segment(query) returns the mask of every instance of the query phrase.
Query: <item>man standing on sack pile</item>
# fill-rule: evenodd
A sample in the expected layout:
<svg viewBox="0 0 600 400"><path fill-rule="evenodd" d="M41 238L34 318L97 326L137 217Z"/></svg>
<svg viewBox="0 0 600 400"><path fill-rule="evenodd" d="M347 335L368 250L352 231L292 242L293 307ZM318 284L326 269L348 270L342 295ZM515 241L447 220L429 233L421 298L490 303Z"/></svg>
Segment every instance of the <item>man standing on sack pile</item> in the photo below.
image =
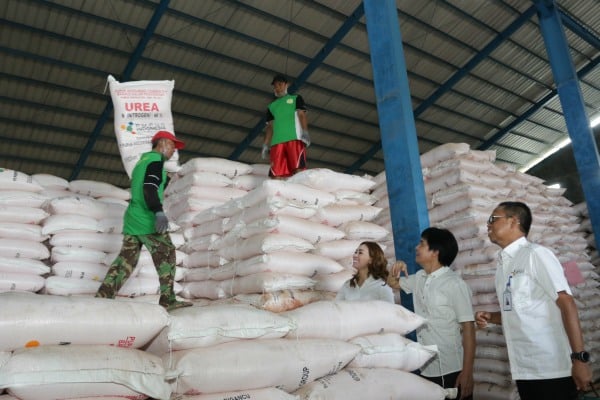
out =
<svg viewBox="0 0 600 400"><path fill-rule="evenodd" d="M285 178L293 175L297 172L306 169L306 149L310 144L310 137L308 131L308 125L304 100L300 95L290 95L287 91L289 85L287 79L284 75L278 74L273 78L272 83L276 99L269 104L266 117L267 123L264 142L261 155L262 159L266 159L269 154L271 167L268 175L273 178Z"/></svg>
<svg viewBox="0 0 600 400"><path fill-rule="evenodd" d="M132 171L131 182L131 199L124 216L123 236L123 243L119 254L110 267L95 297L114 298L135 268L138 262L142 244L149 250L159 277L160 287L160 297L159 304L169 311L175 309L192 305L192 303L177 301L173 288L176 262L175 255L175 249L168 232L169 222L162 208L164 190L168 182L167 172L164 168L164 162L168 160L173 156L175 149L180 150L184 148L184 142L180 141L171 133L167 131L159 131L151 138L152 150L143 154Z"/></svg>

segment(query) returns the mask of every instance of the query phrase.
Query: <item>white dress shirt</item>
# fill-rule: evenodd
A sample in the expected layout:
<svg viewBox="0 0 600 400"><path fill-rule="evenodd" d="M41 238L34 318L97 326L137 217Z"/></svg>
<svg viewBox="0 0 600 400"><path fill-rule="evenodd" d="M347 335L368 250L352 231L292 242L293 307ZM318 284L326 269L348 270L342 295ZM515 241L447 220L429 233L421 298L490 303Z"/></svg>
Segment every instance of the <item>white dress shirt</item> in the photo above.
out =
<svg viewBox="0 0 600 400"><path fill-rule="evenodd" d="M500 253L500 259L495 278L496 292L501 305L502 324L509 356L512 378L518 380L552 379L571 376L570 347L563 323L560 310L556 303L560 291L571 293L560 262L550 250L542 246L530 243L523 236L506 247ZM510 293L510 305L506 305L507 289Z"/></svg>
<svg viewBox="0 0 600 400"><path fill-rule="evenodd" d="M415 313L425 318L427 322L417 330L417 336L418 342L424 345L438 345L439 354L421 368L421 375L429 377L436 377L463 370L463 352L461 328L460 323L474 321L474 314L472 306L472 294L468 286L457 273L445 266L429 274L422 269L406 278L401 279L401 289L407 293L412 293Z"/></svg>
<svg viewBox="0 0 600 400"><path fill-rule="evenodd" d="M356 285L355 287L350 287L350 280L345 282L341 289L339 291L336 296L336 300L356 301L379 300L387 301L393 303L394 303L394 296L392 288L380 279L375 279L370 275L361 286Z"/></svg>

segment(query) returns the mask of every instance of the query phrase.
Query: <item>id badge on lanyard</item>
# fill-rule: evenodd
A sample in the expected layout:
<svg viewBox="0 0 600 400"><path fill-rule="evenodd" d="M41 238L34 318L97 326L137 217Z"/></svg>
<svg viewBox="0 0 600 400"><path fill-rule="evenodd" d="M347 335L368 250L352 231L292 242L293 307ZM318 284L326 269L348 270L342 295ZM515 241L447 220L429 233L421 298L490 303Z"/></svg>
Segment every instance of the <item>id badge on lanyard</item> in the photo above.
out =
<svg viewBox="0 0 600 400"><path fill-rule="evenodd" d="M511 311L512 309L512 302L511 287L511 283L512 275L513 274L509 275L505 290L503 293L503 310L506 311Z"/></svg>

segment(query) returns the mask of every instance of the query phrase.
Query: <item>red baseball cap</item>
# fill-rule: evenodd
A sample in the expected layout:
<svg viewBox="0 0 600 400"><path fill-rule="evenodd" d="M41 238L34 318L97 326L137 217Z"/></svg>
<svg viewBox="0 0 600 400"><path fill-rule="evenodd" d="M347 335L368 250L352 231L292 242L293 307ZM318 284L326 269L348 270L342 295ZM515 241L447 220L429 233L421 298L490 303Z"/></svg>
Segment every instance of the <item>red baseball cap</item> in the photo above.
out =
<svg viewBox="0 0 600 400"><path fill-rule="evenodd" d="M182 141L176 138L171 132L165 131L159 131L152 137L151 142L153 146L157 140L162 139L168 139L174 142L175 146L176 149L180 150L184 148L186 144Z"/></svg>

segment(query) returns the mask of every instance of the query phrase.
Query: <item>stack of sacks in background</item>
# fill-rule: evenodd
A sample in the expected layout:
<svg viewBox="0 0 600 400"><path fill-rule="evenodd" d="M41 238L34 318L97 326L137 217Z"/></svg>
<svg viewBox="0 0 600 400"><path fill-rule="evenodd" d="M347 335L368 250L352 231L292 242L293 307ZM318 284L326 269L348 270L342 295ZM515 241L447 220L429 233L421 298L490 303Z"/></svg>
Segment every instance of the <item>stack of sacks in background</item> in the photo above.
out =
<svg viewBox="0 0 600 400"><path fill-rule="evenodd" d="M171 221L180 227L185 228L193 226L193 218L200 212L215 206L218 206L228 201L245 195L248 190L234 187L234 179L239 179L252 173L251 165L225 159L208 157L209 158L194 158L185 163L171 180L165 190L164 210Z"/></svg>
<svg viewBox="0 0 600 400"><path fill-rule="evenodd" d="M213 208L245 195L248 191L247 187L251 187L257 184L259 177L252 175L253 167L247 164L220 158L194 158L185 163L172 178L165 190L164 209L171 222L171 237L178 249L177 254L177 270L175 278L175 291L178 295L183 289L178 283L184 279L183 274L190 268L197 268L221 265L227 261L212 252L208 252L205 244L197 245L198 239L202 242L206 234L202 225L197 222L197 215L202 214L205 210ZM217 227L217 232L222 233L221 229Z"/></svg>
<svg viewBox="0 0 600 400"><path fill-rule="evenodd" d="M509 200L522 201L529 205L533 214L533 221L528 239L552 249L562 263L580 310L583 331L587 338L596 330L594 312L588 312L583 299L599 295L597 276L589 262L590 257L585 250L587 242L579 230L578 212L566 198L562 197L564 190L547 188L540 179L514 170L511 166L495 163L495 151L473 151L465 144L452 144L440 146L421 156L430 221L430 225L449 229L458 240L459 254L451 267L460 272L473 293L473 303L475 310L498 311L499 307L494 285L494 277L499 247L491 243L487 236L486 220L498 203ZM477 341L475 379L475 397L483 399L511 398L517 393L510 377L505 341L500 327L477 331ZM375 178L380 184L373 192L379 199L376 205L389 205L384 175ZM597 339L585 346L591 349L597 347Z"/></svg>
<svg viewBox="0 0 600 400"><path fill-rule="evenodd" d="M22 172L0 168L0 292L9 291L22 291L37 292L45 286L45 276L51 271L46 262L50 256L50 252L43 242L49 237L42 233L41 223L49 215L40 207L47 198L42 192L44 188L32 177Z"/></svg>
<svg viewBox="0 0 600 400"><path fill-rule="evenodd" d="M600 266L600 255L598 249L597 250L596 238L592 229L592 225L589 216L589 211L586 202L583 202L578 204L573 207L577 213L576 215L581 219L579 230L585 238L588 244L588 252L590 256L590 261L596 268Z"/></svg>
<svg viewBox="0 0 600 400"><path fill-rule="evenodd" d="M585 238L588 245L587 250L578 256L586 258L589 253L589 261L578 261L577 264L582 275L583 281L572 289L577 300L577 304L584 334L584 339L587 347L596 348L600 347L600 303L600 299L597 294L598 277L600 273L600 260L596 246L595 237L593 231L586 202L583 202L573 207L577 215L581 220L578 231ZM600 375L600 363L592 363L594 377Z"/></svg>
<svg viewBox="0 0 600 400"><path fill-rule="evenodd" d="M266 180L258 187L242 197L197 215L192 235L186 235L189 240L185 246L195 251L189 256L189 260L205 254L227 261L221 264L187 270L182 297L218 299L242 295L269 293L284 290L313 288L314 282L310 277L317 270L338 271L343 268L331 260L306 253L315 247L311 244L324 236L341 237L343 233L326 226L320 233L321 226L308 220L316 211L315 203L333 203L334 198L327 193L277 180Z"/></svg>
<svg viewBox="0 0 600 400"><path fill-rule="evenodd" d="M169 400L171 392L170 387L165 381L166 371L160 358L140 349L159 333L169 323L168 314L161 306L147 303L103 299L44 295L29 293L0 293L0 330L11 334L0 335L0 391L6 389L9 395L21 400L74 399L97 400L115 398Z"/></svg>
<svg viewBox="0 0 600 400"><path fill-rule="evenodd" d="M345 302L317 301L294 310L277 314L242 304L220 304L176 310L171 313L171 322L148 347L146 351L162 355L163 363L170 371L173 394L182 395L181 399L198 400L233 398L304 399L328 398L349 400L371 398L400 398L443 399L447 393L438 386L408 372L420 367L435 354L435 350L407 340L403 336L419 326L425 321L401 306L379 301L349 303Z"/></svg>
<svg viewBox="0 0 600 400"><path fill-rule="evenodd" d="M251 164L252 171L248 174L240 175L231 178L232 183L232 187L246 191L250 191L256 188L261 185L264 181L269 179L270 165L268 164Z"/></svg>
<svg viewBox="0 0 600 400"><path fill-rule="evenodd" d="M185 274L182 297L218 299L233 297L237 300L275 311L281 311L324 298L330 298L353 273L345 270L337 260L350 257L362 240L376 240L390 233L375 224L367 222L380 210L363 202L375 201L366 192L373 183L368 179L318 169L302 172L287 180L267 180L243 197L198 214L194 220L197 225L186 246L194 251L187 260L202 256L206 259L227 260L226 264L195 268Z"/></svg>
<svg viewBox="0 0 600 400"><path fill-rule="evenodd" d="M120 228L129 193L110 184L83 180L69 182L66 188L49 187L45 190L60 195L49 199L41 206L49 215L42 223L42 232L50 237L51 261L52 276L47 278L45 293L59 295L91 295L95 293L107 270L105 263L107 253L119 250L122 238ZM42 182L51 182L49 177Z"/></svg>
<svg viewBox="0 0 600 400"><path fill-rule="evenodd" d="M57 197L69 196L73 194L69 190L69 182L65 179L54 175L48 174L40 173L32 175L32 177L37 183L41 185L43 189L41 193L49 199Z"/></svg>
<svg viewBox="0 0 600 400"><path fill-rule="evenodd" d="M352 256L362 241L376 241L385 249L382 243L388 240L391 235L390 231L373 222L382 209L373 205L377 199L369 194L375 183L371 177L363 177L335 172L327 169L310 169L297 174L290 178L288 182L301 184L317 190L321 190L331 194L335 199L334 203L318 207L317 212L310 220L338 229L344 233L344 237L330 241L318 241L312 253L320 255L338 261L345 269L337 274L317 275L313 278L317 281L315 289L324 291L335 292L339 291L344 282L351 278L355 271L352 266Z"/></svg>

